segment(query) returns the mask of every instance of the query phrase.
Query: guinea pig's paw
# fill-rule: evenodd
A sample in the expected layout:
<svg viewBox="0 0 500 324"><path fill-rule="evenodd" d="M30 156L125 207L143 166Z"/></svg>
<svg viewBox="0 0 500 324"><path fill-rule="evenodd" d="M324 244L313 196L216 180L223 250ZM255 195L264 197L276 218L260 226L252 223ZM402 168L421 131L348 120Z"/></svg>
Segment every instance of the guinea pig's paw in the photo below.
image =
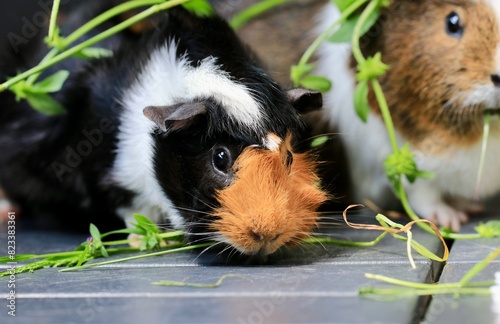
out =
<svg viewBox="0 0 500 324"><path fill-rule="evenodd" d="M467 214L459 210L453 208L443 202L433 204L421 206L415 208L416 212L422 217L427 219L439 226L449 228L455 232L461 231L460 230L461 225L469 220Z"/></svg>
<svg viewBox="0 0 500 324"><path fill-rule="evenodd" d="M128 235L129 245L134 248L140 248L144 237L145 236L133 233L131 234ZM161 241L160 243L160 247L165 247L169 244L174 242L166 241Z"/></svg>
<svg viewBox="0 0 500 324"><path fill-rule="evenodd" d="M133 234L129 234L128 238L129 242L129 245L134 248L140 248L142 243L143 235L132 233Z"/></svg>

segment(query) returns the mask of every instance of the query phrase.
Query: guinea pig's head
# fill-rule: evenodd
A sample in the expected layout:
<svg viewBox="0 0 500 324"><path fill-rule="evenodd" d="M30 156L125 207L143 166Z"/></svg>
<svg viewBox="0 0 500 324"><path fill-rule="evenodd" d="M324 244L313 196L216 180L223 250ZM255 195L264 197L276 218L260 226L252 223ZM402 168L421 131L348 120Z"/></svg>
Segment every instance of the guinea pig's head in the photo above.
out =
<svg viewBox="0 0 500 324"><path fill-rule="evenodd" d="M436 145L426 148L438 150L460 146L465 147L476 143L481 137L485 111L489 110L494 111L500 109L500 2L495 0L395 0L383 13L377 24L362 38L365 54L372 55L378 51L382 52L382 59L391 69L380 79L396 125L402 135L416 146L428 144L431 138ZM370 98L371 106L378 112L377 103L372 92Z"/></svg>
<svg viewBox="0 0 500 324"><path fill-rule="evenodd" d="M154 135L155 143L154 167L159 184L183 218L183 226L190 240L195 241L209 239L224 243L245 254L271 254L283 245L294 246L310 234L318 218L317 208L327 199L327 195L319 187L315 160L309 153L296 151L293 144L301 127L299 115L307 110L319 108L322 101L319 93L296 89L283 94L279 101L280 107L273 108L274 115L270 116L268 111L258 126L247 127L228 115L226 107L212 98L163 107L147 107L143 113L158 125L158 132Z"/></svg>

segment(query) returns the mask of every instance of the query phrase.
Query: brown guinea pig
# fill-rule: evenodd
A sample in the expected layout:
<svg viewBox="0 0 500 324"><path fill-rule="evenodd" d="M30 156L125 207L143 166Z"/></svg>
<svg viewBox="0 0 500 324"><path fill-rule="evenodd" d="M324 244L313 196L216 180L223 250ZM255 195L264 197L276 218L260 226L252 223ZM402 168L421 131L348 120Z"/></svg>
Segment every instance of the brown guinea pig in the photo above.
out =
<svg viewBox="0 0 500 324"><path fill-rule="evenodd" d="M363 55L369 56L382 52L382 59L391 69L379 79L388 101L400 145L409 141L419 169L435 173L433 179L418 179L414 184L406 183L410 205L420 216L457 231L469 212L477 210L477 202L494 195L500 188L500 120L497 114L492 117L491 128L483 178L477 183L485 112L497 113L500 106L500 2L491 0L425 0L421 1L397 0L384 10L377 23L361 40ZM383 208L394 208L396 200L390 189L383 167L384 161L392 151L375 96L370 90L369 99L371 111L367 124L360 121L354 110L355 64L349 44L326 43L321 47L318 73L333 80L333 90L326 95L322 119L341 132L349 163L353 193L357 200L370 199ZM340 16L337 8L330 4L323 11L319 30L324 30Z"/></svg>

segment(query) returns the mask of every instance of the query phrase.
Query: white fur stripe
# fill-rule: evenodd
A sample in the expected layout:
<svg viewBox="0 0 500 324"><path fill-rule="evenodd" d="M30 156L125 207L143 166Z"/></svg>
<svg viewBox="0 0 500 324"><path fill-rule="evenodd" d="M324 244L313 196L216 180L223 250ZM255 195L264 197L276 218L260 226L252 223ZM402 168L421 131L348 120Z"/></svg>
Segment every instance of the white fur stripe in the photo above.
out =
<svg viewBox="0 0 500 324"><path fill-rule="evenodd" d="M280 145L282 141L276 134L272 133L268 133L266 137L263 141L265 147L270 150L273 151L278 151Z"/></svg>
<svg viewBox="0 0 500 324"><path fill-rule="evenodd" d="M202 61L200 67L188 69L185 79L185 84L189 85L188 90L188 96L194 98L201 98L212 97L221 104L231 118L240 123L248 127L255 128L259 127L262 119L261 108L255 99L251 96L249 91L244 85L238 84L231 80L227 72L222 71L217 67L215 58L211 57Z"/></svg>
<svg viewBox="0 0 500 324"><path fill-rule="evenodd" d="M262 110L259 104L250 93L249 89L244 86L233 81L228 73L219 68L214 57L207 57L196 67L191 66L186 56L178 58L176 54L177 48L176 43L172 41L152 54L151 58L140 77L138 82L131 88L132 95L139 98L129 98L140 105L140 110L149 105L169 105L192 100L198 98L212 98L225 108L229 116L239 123L248 127L256 128L260 126L262 118Z"/></svg>

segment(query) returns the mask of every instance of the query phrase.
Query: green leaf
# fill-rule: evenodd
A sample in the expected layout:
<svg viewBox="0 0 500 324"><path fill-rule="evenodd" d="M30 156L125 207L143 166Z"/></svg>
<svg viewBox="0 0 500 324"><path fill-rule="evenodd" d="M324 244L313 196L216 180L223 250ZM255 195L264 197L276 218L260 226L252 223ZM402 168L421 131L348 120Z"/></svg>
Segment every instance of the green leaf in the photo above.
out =
<svg viewBox="0 0 500 324"><path fill-rule="evenodd" d="M381 53L379 52L372 57L369 57L362 63L358 65L358 72L356 76L357 81L368 81L373 80L382 75L389 69L389 66L383 63L381 59Z"/></svg>
<svg viewBox="0 0 500 324"><path fill-rule="evenodd" d="M215 15L215 11L210 3L206 0L192 0L182 5L184 8L200 17L207 17Z"/></svg>
<svg viewBox="0 0 500 324"><path fill-rule="evenodd" d="M306 76L300 80L300 85L308 89L321 91L323 93L328 91L331 89L332 85L331 81L326 78L318 76Z"/></svg>
<svg viewBox="0 0 500 324"><path fill-rule="evenodd" d="M328 38L328 41L336 43L341 43L350 42L352 39L355 27L357 24L361 15L361 14L349 17L337 30L337 31ZM368 17L365 23L361 28L360 36L363 36L377 21L380 15L380 11L376 10L371 13Z"/></svg>
<svg viewBox="0 0 500 324"><path fill-rule="evenodd" d="M475 228L476 232L478 232L482 238L491 238L500 237L500 221L489 221L486 223L480 222L478 226L476 227Z"/></svg>
<svg viewBox="0 0 500 324"><path fill-rule="evenodd" d="M65 112L65 111L61 104L60 104L49 95L44 93L26 93L26 99L33 109L37 110L43 114L51 116L61 114Z"/></svg>
<svg viewBox="0 0 500 324"><path fill-rule="evenodd" d="M147 247L148 249L152 249L156 248L159 243L159 242L156 236L154 235L150 237L149 238L147 242Z"/></svg>
<svg viewBox="0 0 500 324"><path fill-rule="evenodd" d="M110 50L102 48L88 47L89 48L85 48L78 52L73 55L75 57L83 59L97 59L105 57L112 57L114 53Z"/></svg>
<svg viewBox="0 0 500 324"><path fill-rule="evenodd" d="M16 83L10 87L10 89L15 95L17 103L18 102L23 99L26 99L27 93L26 95L26 90L29 86L27 84L25 80L24 80Z"/></svg>
<svg viewBox="0 0 500 324"><path fill-rule="evenodd" d="M315 64L306 64L301 66L299 65L292 65L291 68L290 74L293 81L298 84L300 83L300 79L305 75L309 73L315 68Z"/></svg>
<svg viewBox="0 0 500 324"><path fill-rule="evenodd" d="M38 255L32 254L17 254L16 256L15 254L15 259L13 260L10 255L2 257L0 257L0 264L3 263L8 263L8 262L29 260L34 258Z"/></svg>
<svg viewBox="0 0 500 324"><path fill-rule="evenodd" d="M60 35L60 31L59 27L56 26L54 32L53 37L51 40L48 36L44 38L44 42L49 46L47 47L52 47L56 48L60 51L63 51L65 48L64 44L65 42L65 38Z"/></svg>
<svg viewBox="0 0 500 324"><path fill-rule="evenodd" d="M100 232L97 227L93 224L90 224L90 233L92 237L94 243L96 244L101 243L101 236Z"/></svg>
<svg viewBox="0 0 500 324"><path fill-rule="evenodd" d="M109 257L109 255L107 251L104 246L101 246L100 249L101 255L105 257Z"/></svg>
<svg viewBox="0 0 500 324"><path fill-rule="evenodd" d="M325 144L329 139L329 137L327 136L321 136L314 138L311 143L310 146L313 148L319 147Z"/></svg>
<svg viewBox="0 0 500 324"><path fill-rule="evenodd" d="M388 177L393 185L395 181L400 184L399 180L402 175L406 176L406 177L411 184L418 178L423 177L431 177L434 175L428 172L424 172L418 169L416 163L414 159L414 154L410 150L409 145L407 142L399 151L392 154L388 156L384 163L385 170Z"/></svg>
<svg viewBox="0 0 500 324"><path fill-rule="evenodd" d="M158 229L157 225L148 218L142 215L138 214L134 214L133 216L136 221L138 226L144 229L148 232L157 233L159 233L159 229Z"/></svg>
<svg viewBox="0 0 500 324"><path fill-rule="evenodd" d="M61 70L47 77L43 80L26 89L27 92L34 93L52 93L61 90L62 86L69 76L69 72L65 70Z"/></svg>
<svg viewBox="0 0 500 324"><path fill-rule="evenodd" d="M148 250L148 242L146 238L144 237L141 242L140 251L144 251Z"/></svg>
<svg viewBox="0 0 500 324"><path fill-rule="evenodd" d="M362 81L357 84L355 89L354 100L355 111L361 120L365 123L367 122L369 113L370 112L370 108L368 100L368 81Z"/></svg>
<svg viewBox="0 0 500 324"><path fill-rule="evenodd" d="M341 13L342 12L344 11L355 2L357 1L355 0L331 0L337 7Z"/></svg>

